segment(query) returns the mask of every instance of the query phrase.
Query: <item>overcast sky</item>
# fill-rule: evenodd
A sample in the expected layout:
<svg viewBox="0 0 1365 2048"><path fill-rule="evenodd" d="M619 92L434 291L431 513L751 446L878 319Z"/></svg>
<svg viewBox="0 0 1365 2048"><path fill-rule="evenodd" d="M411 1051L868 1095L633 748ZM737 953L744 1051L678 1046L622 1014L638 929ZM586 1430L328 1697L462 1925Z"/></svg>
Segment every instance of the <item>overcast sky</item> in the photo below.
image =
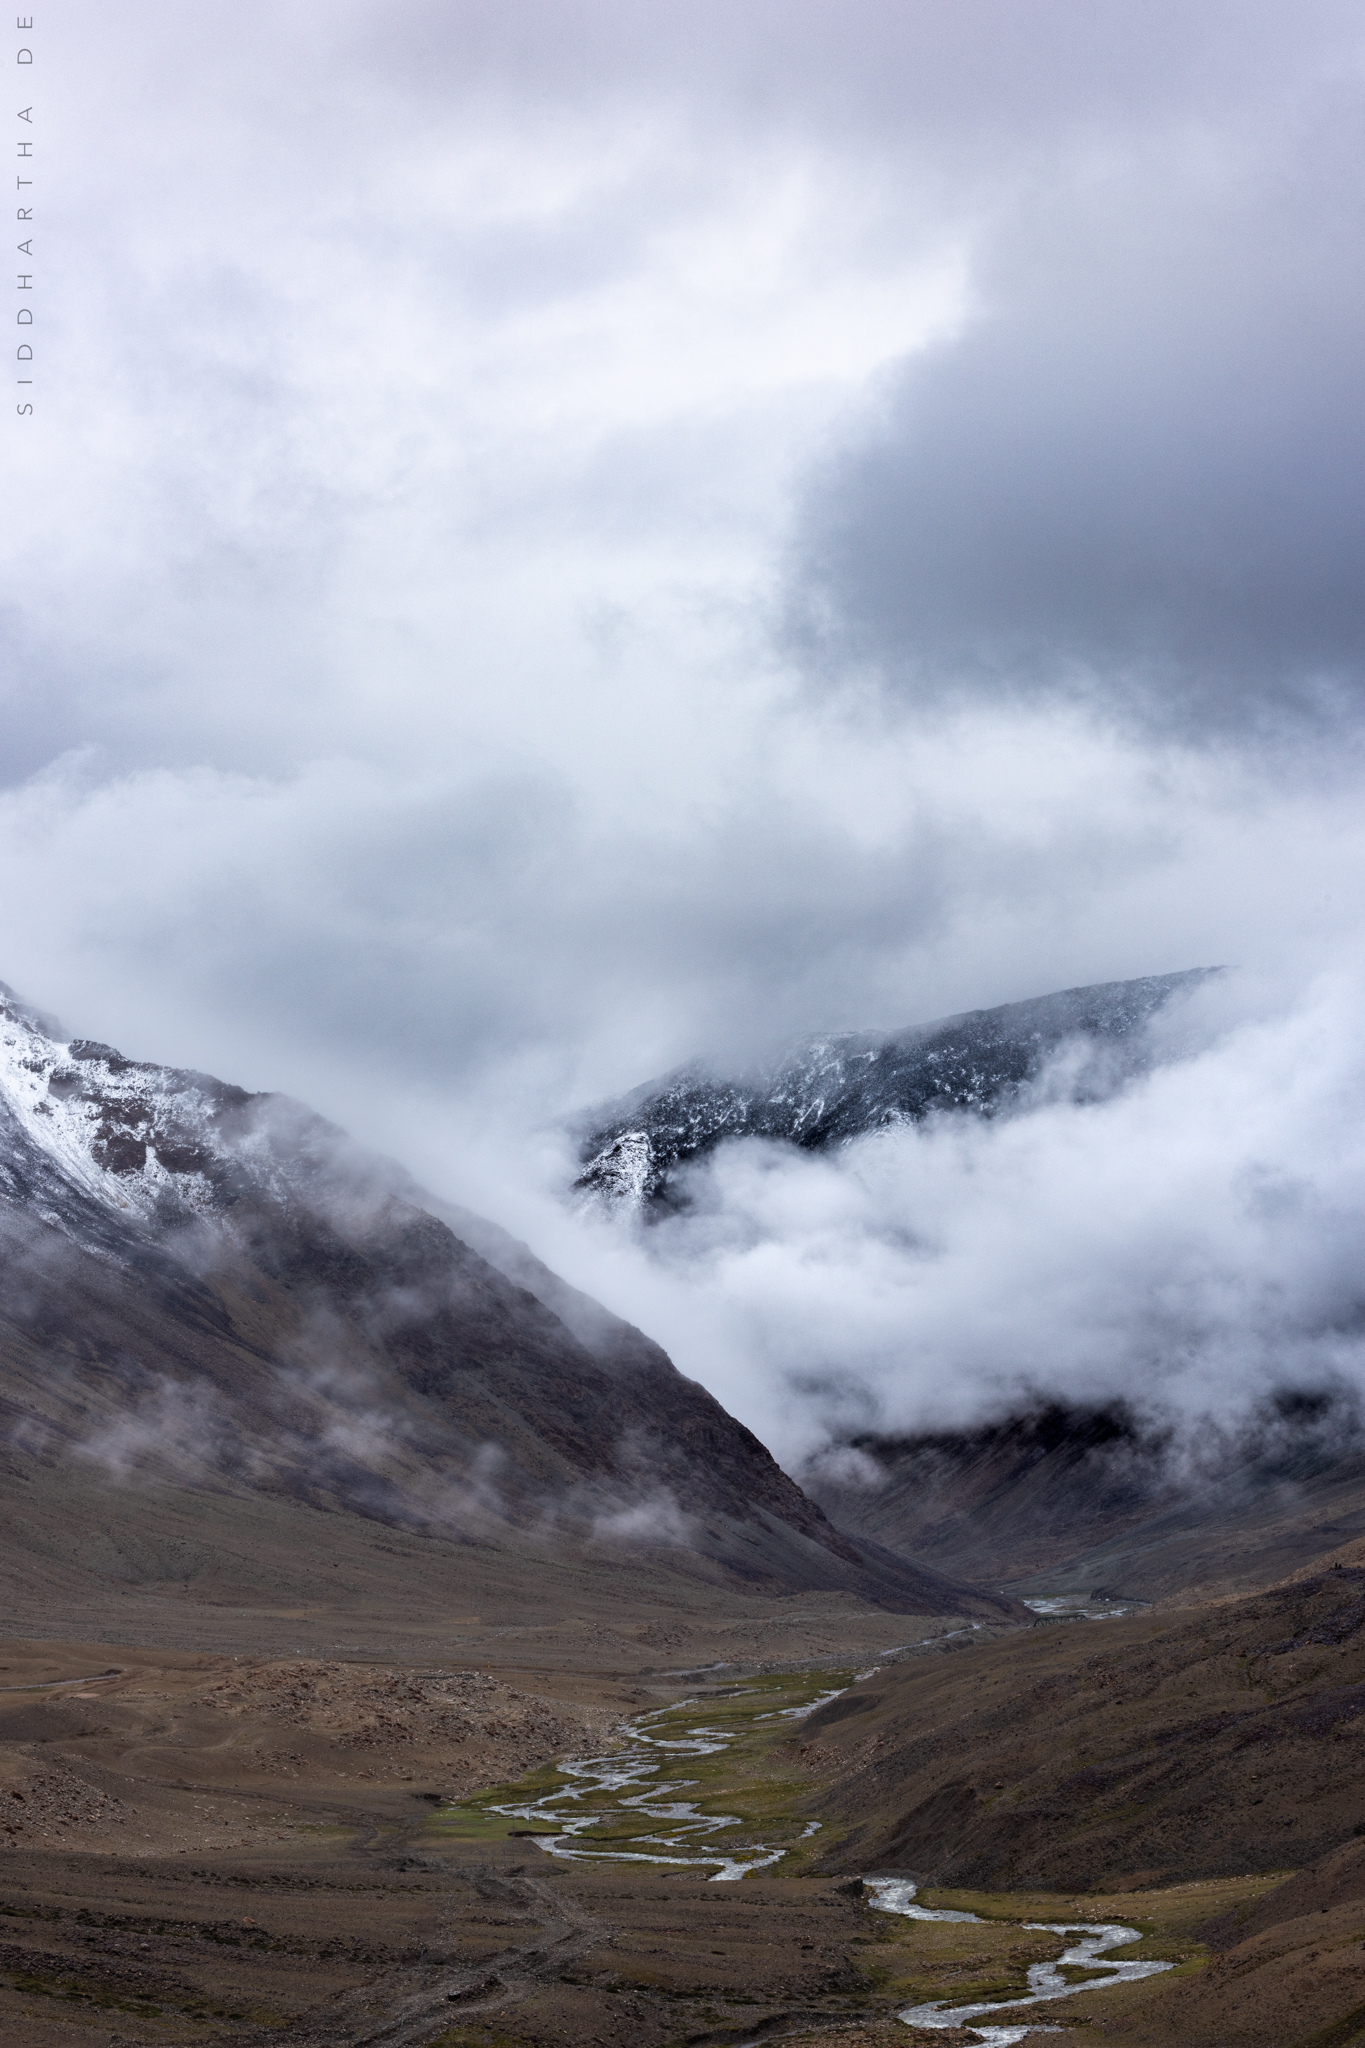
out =
<svg viewBox="0 0 1365 2048"><path fill-rule="evenodd" d="M301 1095L459 1197L525 1222L550 1120L708 1049L728 1059L813 1028L892 1025L1075 984L1233 960L1281 1007L1355 951L1365 787L1359 743L1365 671L1364 33L1358 7L1147 0L785 0L322 4L59 0L35 11L32 66L6 75L34 114L35 415L5 425L2 977L90 1037Z"/></svg>

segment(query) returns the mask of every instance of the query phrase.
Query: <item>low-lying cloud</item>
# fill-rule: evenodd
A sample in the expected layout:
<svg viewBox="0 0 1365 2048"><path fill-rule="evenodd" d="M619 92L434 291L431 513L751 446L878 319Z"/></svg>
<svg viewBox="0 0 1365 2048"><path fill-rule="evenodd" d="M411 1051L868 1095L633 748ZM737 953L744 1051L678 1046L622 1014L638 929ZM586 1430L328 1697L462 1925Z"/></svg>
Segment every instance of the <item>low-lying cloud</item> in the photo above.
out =
<svg viewBox="0 0 1365 2048"><path fill-rule="evenodd" d="M1365 1390L1365 1283L1358 1254L1365 1215L1365 1055L1360 1038L1361 979L1342 971L1285 1005L1215 986L1158 1027L1154 1066L1106 1100L1076 1102L1060 1075L1044 1076L1029 1103L991 1120L954 1113L874 1133L823 1155L755 1140L732 1140L687 1175L688 1211L634 1232L636 1306L651 1305L655 1330L792 1463L829 1440L861 1431L916 1432L1001 1418L1044 1401L1129 1404L1153 1424L1236 1429L1278 1391Z"/></svg>

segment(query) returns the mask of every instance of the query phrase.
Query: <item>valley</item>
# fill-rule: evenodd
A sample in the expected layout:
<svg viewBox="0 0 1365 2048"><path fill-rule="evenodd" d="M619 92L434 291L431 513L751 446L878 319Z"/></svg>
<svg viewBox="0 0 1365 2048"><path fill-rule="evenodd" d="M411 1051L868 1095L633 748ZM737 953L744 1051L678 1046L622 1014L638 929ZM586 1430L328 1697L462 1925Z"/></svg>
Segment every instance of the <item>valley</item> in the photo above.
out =
<svg viewBox="0 0 1365 2048"><path fill-rule="evenodd" d="M22 2048L366 2048L725 2048L1007 2043L1054 2024L1146 2048L1351 2048L1365 2004L1365 1486L1350 1414L1326 1401L1270 1410L1191 1478L1126 1411L1043 1406L954 1435L853 1440L801 1482L642 1332L577 1291L494 1224L437 1199L298 1105L70 1038L8 994L0 1018L0 1559L0 2036ZM1004 1089L1098 1001L1119 1041L1179 989L1174 977L1017 1006L902 1044L881 1077L897 1087L937 1052L992 1053Z"/></svg>
<svg viewBox="0 0 1365 2048"><path fill-rule="evenodd" d="M389 2041L471 2048L785 2041L842 2048L981 2038L950 2024L956 2007L1000 2002L987 2026L1079 2024L1137 2048L1350 2042L1331 2030L1365 2000L1365 1775L1358 1753L1363 1566L1348 1562L1249 1600L1211 1608L980 1631L922 1622L859 1672L826 1657L666 1673L620 1657L588 1623L523 1662L471 1666L225 1655L8 1640L0 1659L0 1763L8 1811L0 1852L0 2028L25 2048L285 2041L331 2048ZM1165 1968L1116 1984L1067 1962L1082 1929L1110 1923L1137 1934L1115 1956ZM867 1645L886 1616L793 1615L787 1639ZM1043 1965L1067 1978L1066 1997L1013 2012ZM734 1650L723 1622L693 1644ZM914 1901L915 1917L884 1909L889 1891Z"/></svg>

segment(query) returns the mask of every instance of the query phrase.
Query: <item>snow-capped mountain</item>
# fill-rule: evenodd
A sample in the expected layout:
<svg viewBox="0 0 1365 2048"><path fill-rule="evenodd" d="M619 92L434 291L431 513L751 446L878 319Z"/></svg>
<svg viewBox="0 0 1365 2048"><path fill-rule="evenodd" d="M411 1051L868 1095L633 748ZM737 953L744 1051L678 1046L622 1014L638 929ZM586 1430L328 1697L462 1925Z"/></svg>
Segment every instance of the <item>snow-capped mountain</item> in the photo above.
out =
<svg viewBox="0 0 1365 2048"><path fill-rule="evenodd" d="M230 1209L234 1191L253 1183L284 1197L306 1177L307 1150L277 1143L281 1105L200 1074L130 1060L110 1046L62 1034L60 1026L25 1005L0 983L0 1188L10 1200L83 1242L108 1243L114 1217L161 1228Z"/></svg>
<svg viewBox="0 0 1365 2048"><path fill-rule="evenodd" d="M729 1137L756 1136L816 1150L894 1123L920 1120L933 1112L998 1113L1070 1044L1079 1052L1073 1086L1080 1091L1112 1087L1115 1068L1137 1057L1142 1030L1169 1000L1220 970L1197 970L1085 987L940 1020L887 1035L856 1033L805 1040L752 1076L726 1078L695 1062L579 1118L581 1172L575 1187L614 1206L669 1206L677 1170Z"/></svg>
<svg viewBox="0 0 1365 2048"><path fill-rule="evenodd" d="M71 1037L0 985L0 1489L60 1468L76 1514L82 1473L115 1474L130 1490L151 1485L280 1494L337 1512L496 1542L499 1527L664 1548L774 1588L845 1587L900 1608L944 1612L983 1604L867 1541L839 1533L751 1434L639 1332L568 1286L495 1226L447 1207L302 1106Z"/></svg>

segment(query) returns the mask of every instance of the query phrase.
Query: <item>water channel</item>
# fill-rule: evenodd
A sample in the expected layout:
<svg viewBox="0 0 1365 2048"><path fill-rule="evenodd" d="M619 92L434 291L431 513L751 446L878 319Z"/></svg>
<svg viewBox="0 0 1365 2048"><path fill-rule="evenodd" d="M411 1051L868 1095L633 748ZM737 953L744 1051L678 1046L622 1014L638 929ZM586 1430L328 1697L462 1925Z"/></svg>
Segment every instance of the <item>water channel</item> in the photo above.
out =
<svg viewBox="0 0 1365 2048"><path fill-rule="evenodd" d="M971 2028L989 2048L1009 2048L1031 2031L1051 2030L1023 2024L983 2025L979 2016L1001 2014L1119 1981L1131 1981L1173 1968L1172 1962L1160 1960L1110 1960L1107 1951L1142 1939L1140 1931L1120 1923L1080 1922L1019 1922L1030 1930L1076 1935L1080 1937L1053 1961L1037 1962L1027 1969L1028 1993L1017 1998L951 2006L942 2000L903 2009L897 2016L906 2024L926 2029ZM926 1921L981 1923L982 1916L968 1912L930 1909L915 1904L916 1884L906 1879L867 1879L875 1909ZM1061 1974L1067 1967L1092 1973L1076 1982Z"/></svg>
<svg viewBox="0 0 1365 2048"><path fill-rule="evenodd" d="M704 1812L686 1793L706 1795L707 1759L725 1753L761 1722L800 1720L847 1689L847 1683L817 1691L814 1677L806 1683L770 1679L709 1696L704 1720L686 1718L702 1701L687 1698L634 1718L626 1745L607 1754L563 1761L537 1785L513 1797L478 1801L481 1812L515 1822L546 1854L569 1861L625 1861L707 1871L710 1882L731 1882L776 1864L821 1826L778 1812L759 1820L732 1813ZM1027 1928L1077 1937L1056 1960L1028 1966L1028 1992L1016 1998L953 2006L943 2000L904 2009L897 2017L925 2030L968 2026L990 2048L1007 2048L1033 2030L1028 2023L981 2023L1029 2005L1170 1969L1169 1961L1110 1959L1109 1951L1142 1939L1140 1931L1120 1923L1074 1922L1019 1922ZM906 1878L866 1878L873 1909L926 1921L981 1922L976 1913L925 1908L916 1902L916 1885ZM773 1696L789 1699L796 1690L795 1704L772 1706ZM1062 1974L1068 1969L1087 1973L1079 1982Z"/></svg>
<svg viewBox="0 0 1365 2048"><path fill-rule="evenodd" d="M740 1734L759 1721L802 1718L845 1689L841 1686L769 1712L733 1711L730 1703L745 1699L761 1705L767 1689L758 1687L731 1689L713 1704L727 1709L725 1726L712 1719L679 1726L679 1717L699 1701L683 1700L632 1719L628 1746L604 1755L568 1760L555 1767L559 1783L515 1802L491 1803L484 1810L521 1822L543 1851L562 1859L628 1861L710 1870L710 1882L735 1881L778 1862L795 1846L820 1829L819 1821L780 1820L765 1827L781 1840L735 1840L737 1830L752 1838L754 1823L734 1813L705 1813L681 1794L698 1789L695 1777L673 1773L728 1750Z"/></svg>

